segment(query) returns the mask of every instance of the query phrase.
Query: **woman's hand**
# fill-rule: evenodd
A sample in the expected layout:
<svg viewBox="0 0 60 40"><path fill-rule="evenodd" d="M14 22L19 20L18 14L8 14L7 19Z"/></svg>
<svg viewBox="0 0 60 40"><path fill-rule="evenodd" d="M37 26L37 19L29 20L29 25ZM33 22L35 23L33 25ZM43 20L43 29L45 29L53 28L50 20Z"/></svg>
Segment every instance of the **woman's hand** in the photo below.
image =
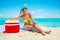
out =
<svg viewBox="0 0 60 40"><path fill-rule="evenodd" d="M32 22L35 24L36 24L36 22Z"/></svg>

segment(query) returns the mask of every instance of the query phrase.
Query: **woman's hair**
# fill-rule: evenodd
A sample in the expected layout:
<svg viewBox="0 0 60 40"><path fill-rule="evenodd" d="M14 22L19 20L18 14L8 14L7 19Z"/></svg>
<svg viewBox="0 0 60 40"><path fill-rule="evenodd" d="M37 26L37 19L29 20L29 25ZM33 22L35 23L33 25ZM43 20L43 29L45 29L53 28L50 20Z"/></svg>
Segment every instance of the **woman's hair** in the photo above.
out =
<svg viewBox="0 0 60 40"><path fill-rule="evenodd" d="M29 9L27 8L23 8L20 12L20 14L23 10L24 12L24 9Z"/></svg>
<svg viewBox="0 0 60 40"><path fill-rule="evenodd" d="M23 10L28 8L23 8L22 11L25 11Z"/></svg>

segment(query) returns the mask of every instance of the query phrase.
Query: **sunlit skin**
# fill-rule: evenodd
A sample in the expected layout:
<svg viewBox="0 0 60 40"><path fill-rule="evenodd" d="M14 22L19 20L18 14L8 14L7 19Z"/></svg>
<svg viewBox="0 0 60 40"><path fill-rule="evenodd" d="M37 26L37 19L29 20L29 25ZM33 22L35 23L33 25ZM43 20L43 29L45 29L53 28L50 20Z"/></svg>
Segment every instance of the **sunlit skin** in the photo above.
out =
<svg viewBox="0 0 60 40"><path fill-rule="evenodd" d="M30 24L30 21L28 23L24 23L24 29L27 30L33 30L38 33L39 33L43 34L41 35L50 34L51 31L43 31L39 28L36 27L36 24L32 17L31 13L27 11L29 10L26 8L25 7L22 11L22 15L20 15L16 18L18 19L22 18L23 20L27 19L31 19L29 18L33 19L31 21L32 22L34 23Z"/></svg>

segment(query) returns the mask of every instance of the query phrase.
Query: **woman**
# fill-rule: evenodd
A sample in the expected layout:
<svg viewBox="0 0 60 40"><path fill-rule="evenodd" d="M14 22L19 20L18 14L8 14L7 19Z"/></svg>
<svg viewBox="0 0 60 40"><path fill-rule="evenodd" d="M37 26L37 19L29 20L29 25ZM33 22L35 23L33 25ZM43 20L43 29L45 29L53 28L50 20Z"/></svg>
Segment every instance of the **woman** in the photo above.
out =
<svg viewBox="0 0 60 40"><path fill-rule="evenodd" d="M40 33L44 35L46 35L43 33L50 34L50 31L43 31L40 29L36 27L36 23L34 21L30 12L27 12L27 8L23 8L22 12L23 13L16 18L18 19L22 18L24 21L24 29L27 30L33 30L38 33Z"/></svg>

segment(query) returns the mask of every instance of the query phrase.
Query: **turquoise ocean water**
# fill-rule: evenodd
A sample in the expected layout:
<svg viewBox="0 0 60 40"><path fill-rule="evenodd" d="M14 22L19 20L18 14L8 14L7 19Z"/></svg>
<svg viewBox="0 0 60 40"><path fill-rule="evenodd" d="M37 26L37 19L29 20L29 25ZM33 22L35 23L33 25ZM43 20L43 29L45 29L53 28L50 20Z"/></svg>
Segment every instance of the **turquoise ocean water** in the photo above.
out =
<svg viewBox="0 0 60 40"><path fill-rule="evenodd" d="M39 25L46 26L47 27L51 27L55 28L56 27L60 27L60 18L34 18L34 21ZM9 20L9 18L0 18L0 25L4 25L6 20ZM21 22L19 23L23 25L24 21L23 23L23 20L18 20Z"/></svg>
<svg viewBox="0 0 60 40"><path fill-rule="evenodd" d="M34 18L34 20L37 24L45 27L56 28L60 28L60 18ZM3 30L5 22L6 21L10 19L8 18L0 18L0 31ZM23 27L23 23L24 23L22 19L18 21L20 21L20 26Z"/></svg>

